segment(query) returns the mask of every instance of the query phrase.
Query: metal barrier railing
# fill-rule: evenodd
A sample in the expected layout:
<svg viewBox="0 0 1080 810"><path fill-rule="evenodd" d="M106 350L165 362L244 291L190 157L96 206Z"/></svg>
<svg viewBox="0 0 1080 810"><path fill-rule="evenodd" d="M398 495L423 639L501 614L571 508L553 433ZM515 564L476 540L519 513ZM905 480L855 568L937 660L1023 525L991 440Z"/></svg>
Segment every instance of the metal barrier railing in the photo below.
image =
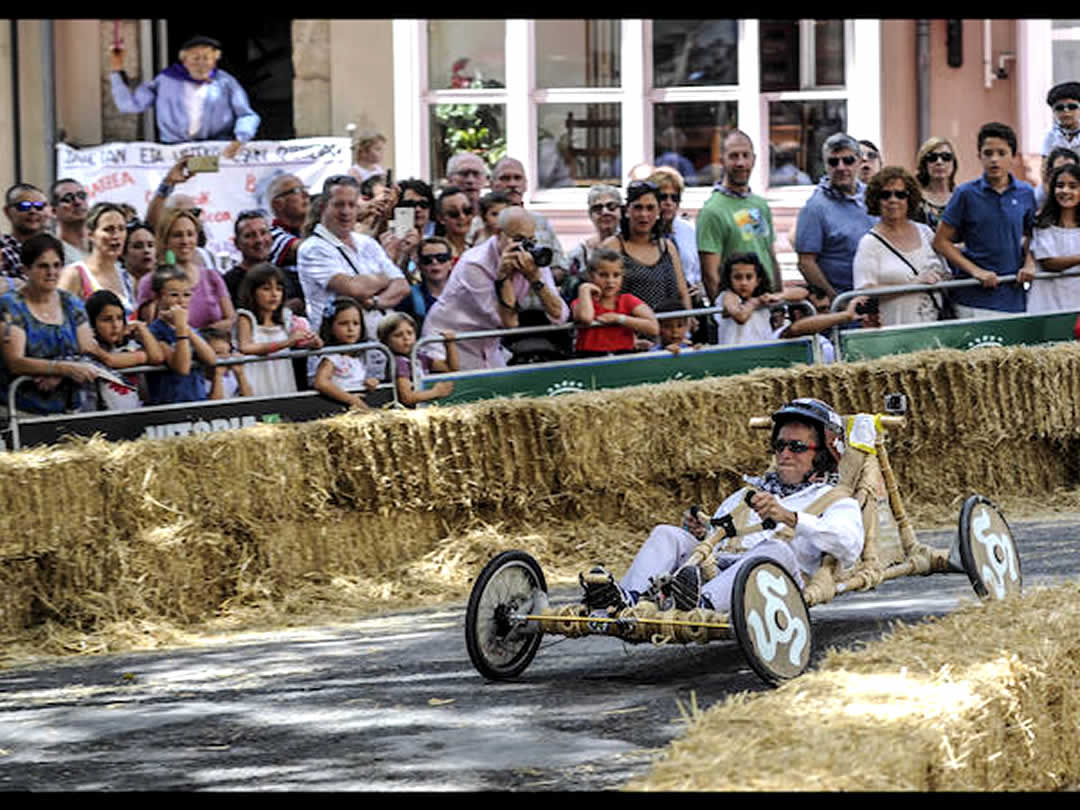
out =
<svg viewBox="0 0 1080 810"><path fill-rule="evenodd" d="M394 379L394 364L393 355L387 346L377 341L369 341L364 343L349 344L347 349L341 345L328 346L317 349L301 349L285 350L266 355L245 355L234 357L222 357L213 365L218 366L247 365L255 363L306 358L312 356L318 356L343 353L343 351L377 351L386 356L390 379L379 384L376 389L390 389L393 404L398 404L397 389ZM19 448L20 442L16 398L18 386L33 381L34 376L24 375L16 378L10 383L8 391L8 429L13 448ZM125 374L168 371L168 367L164 365L145 365L118 370L114 373ZM208 404L219 404L218 400L209 400L202 402L184 403L193 408Z"/></svg>
<svg viewBox="0 0 1080 810"><path fill-rule="evenodd" d="M838 312L846 308L850 301L860 296L881 297L888 297L916 292L933 292L957 288L982 286L979 280L972 278L967 278L939 282L935 284L911 284L857 289L838 294L833 300L830 307L830 312ZM1040 271L1034 274L1034 280L1052 280L1080 276L1080 268L1051 273ZM838 361L841 355L840 338L841 328L838 324L831 329L830 339L834 346ZM1017 274L999 276L999 283L1016 283Z"/></svg>
<svg viewBox="0 0 1080 810"><path fill-rule="evenodd" d="M455 334L455 341L532 334L539 334L605 326L611 326L595 321L587 327L570 321L565 323L526 327L480 330ZM419 392L424 375L422 367L418 360L422 346L445 341L441 335L430 335L417 339L410 354L413 388ZM709 315L723 312L722 305L704 308L692 309L661 313L653 313L658 320L665 320L702 315ZM806 309L809 314L817 314L817 311L809 301L784 302L789 306ZM815 341L814 350L815 363L820 363L820 350ZM545 363L537 363L537 367Z"/></svg>

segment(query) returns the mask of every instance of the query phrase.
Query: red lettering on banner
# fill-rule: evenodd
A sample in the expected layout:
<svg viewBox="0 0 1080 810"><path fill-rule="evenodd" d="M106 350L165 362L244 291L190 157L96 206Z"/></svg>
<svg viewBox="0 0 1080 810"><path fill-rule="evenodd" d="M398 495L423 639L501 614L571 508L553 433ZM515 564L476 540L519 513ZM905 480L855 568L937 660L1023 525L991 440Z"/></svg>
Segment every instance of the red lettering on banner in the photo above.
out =
<svg viewBox="0 0 1080 810"><path fill-rule="evenodd" d="M228 211L208 211L204 209L201 214L201 220L204 222L213 222L211 223L227 222L232 220L232 214Z"/></svg>
<svg viewBox="0 0 1080 810"><path fill-rule="evenodd" d="M91 200L98 195L106 191L112 191L127 186L135 184L135 180L129 172L125 171L110 174L100 178L89 186L88 191L88 196Z"/></svg>

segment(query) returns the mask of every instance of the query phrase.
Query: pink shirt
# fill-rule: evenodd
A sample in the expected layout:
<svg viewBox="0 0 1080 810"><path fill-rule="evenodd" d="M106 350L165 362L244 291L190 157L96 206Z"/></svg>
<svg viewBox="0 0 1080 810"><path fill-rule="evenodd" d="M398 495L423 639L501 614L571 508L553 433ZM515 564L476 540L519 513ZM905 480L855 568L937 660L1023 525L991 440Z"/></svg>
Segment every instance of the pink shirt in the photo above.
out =
<svg viewBox="0 0 1080 810"><path fill-rule="evenodd" d="M221 298L230 296L222 275L215 270L206 268L200 268L199 280L193 289L188 309L188 322L193 328L200 329L222 319ZM151 285L153 272L144 275L139 281L137 292L137 307L154 299Z"/></svg>
<svg viewBox="0 0 1080 810"><path fill-rule="evenodd" d="M492 237L463 253L451 273L445 289L424 320L422 336L436 335L445 330L452 330L459 335L465 332L504 329L499 313L494 284L500 262L500 254L497 244L497 237ZM493 337L458 341L459 369L464 370L504 367L507 363L500 349L500 338ZM510 277L517 302L522 303L531 292L529 282L518 272ZM445 359L445 345L439 342L424 345L420 352L432 359ZM541 269L541 280L558 295L550 269L545 267ZM565 323L569 316L569 309L563 301L561 316L552 323Z"/></svg>

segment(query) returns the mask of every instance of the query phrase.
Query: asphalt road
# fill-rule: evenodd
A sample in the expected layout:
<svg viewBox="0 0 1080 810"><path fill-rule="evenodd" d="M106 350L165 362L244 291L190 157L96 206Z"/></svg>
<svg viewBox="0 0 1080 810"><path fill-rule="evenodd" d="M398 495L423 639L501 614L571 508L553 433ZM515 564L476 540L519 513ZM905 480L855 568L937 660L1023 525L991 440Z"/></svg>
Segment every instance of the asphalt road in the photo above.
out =
<svg viewBox="0 0 1080 810"><path fill-rule="evenodd" d="M614 638L546 639L531 667L514 683L487 684L471 667L464 644L462 604L361 621L345 626L236 637L221 645L174 651L93 657L0 672L0 790L288 790L379 791L612 790L647 772L651 760L685 728L679 705L705 708L733 692L766 688L749 668L735 642L696 646L625 645ZM816 652L875 638L892 623L946 613L975 598L965 575L903 578L883 585L878 591L844 596L812 610ZM1026 587L1054 584L1080 576L1080 514L1071 521L1014 523ZM950 535L925 533L921 540L946 548ZM577 598L572 591L555 591L552 602Z"/></svg>

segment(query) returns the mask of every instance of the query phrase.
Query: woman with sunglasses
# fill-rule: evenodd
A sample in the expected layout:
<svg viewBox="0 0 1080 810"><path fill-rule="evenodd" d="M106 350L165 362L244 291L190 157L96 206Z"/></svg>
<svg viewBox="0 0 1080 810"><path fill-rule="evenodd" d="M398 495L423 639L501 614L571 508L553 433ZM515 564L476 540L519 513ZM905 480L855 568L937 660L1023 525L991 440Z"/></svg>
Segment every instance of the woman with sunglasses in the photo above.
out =
<svg viewBox="0 0 1080 810"><path fill-rule="evenodd" d="M916 176L920 187L921 201L915 213L915 219L935 230L942 214L952 195L958 166L952 144L947 139L939 137L931 137L918 149Z"/></svg>
<svg viewBox="0 0 1080 810"><path fill-rule="evenodd" d="M410 314L416 322L418 335L421 330L424 318L442 294L449 280L453 257L451 247L445 237L434 236L425 238L418 246L417 263L420 279L410 285L410 293L397 305L396 310Z"/></svg>
<svg viewBox="0 0 1080 810"><path fill-rule="evenodd" d="M677 299L686 310L692 308L689 293L683 273L678 250L673 241L661 233L659 190L656 185L647 181L632 181L627 187L626 204L618 234L604 241L601 246L622 253L624 269L623 291L639 298L655 311L669 299Z"/></svg>
<svg viewBox="0 0 1080 810"><path fill-rule="evenodd" d="M648 179L658 187L660 207L662 233L673 241L677 247L692 306L698 308L707 307L697 244L695 223L679 215L681 198L685 185L683 176L674 168L669 166L657 166ZM694 335L695 342L710 342L705 334Z"/></svg>
<svg viewBox="0 0 1080 810"><path fill-rule="evenodd" d="M410 280L415 283L420 276L420 270L417 263L417 257L421 241L435 234L436 223L432 217L432 211L435 205L434 195L429 184L422 180L414 178L410 178L397 182L398 199L394 209L405 208L412 209L414 213L413 226L415 236L403 244L397 264L403 269Z"/></svg>
<svg viewBox="0 0 1080 810"><path fill-rule="evenodd" d="M71 264L64 268L59 281L60 288L77 296L85 302L94 292L103 289L111 290L119 299L128 317L134 311L135 293L131 276L125 273L119 264L123 251L126 234L126 216L120 205L104 202L93 205L86 220L90 249L90 253L84 260Z"/></svg>
<svg viewBox="0 0 1080 810"><path fill-rule="evenodd" d="M452 248L454 264L468 248L467 237L473 220L474 208L465 192L456 186L448 186L441 192L436 205L436 217L438 224L436 234L446 238Z"/></svg>
<svg viewBox="0 0 1080 810"><path fill-rule="evenodd" d="M860 241L853 264L854 285L856 289L887 287L891 285L934 284L949 277L944 262L932 248L934 233L926 224L913 222L913 215L918 207L920 192L916 179L902 167L888 166L872 177L866 192L868 212L881 218ZM923 292L893 295L883 295L880 300L880 319L883 326L940 320L940 307L935 297Z"/></svg>
<svg viewBox="0 0 1080 810"><path fill-rule="evenodd" d="M590 220L594 228L594 234L584 239L567 254L568 271L561 285L561 293L568 302L577 297L576 291L579 284L587 280L589 260L591 255L603 242L616 235L620 223L622 204L621 190L614 186L603 184L597 184L590 187L587 198L587 208Z"/></svg>

